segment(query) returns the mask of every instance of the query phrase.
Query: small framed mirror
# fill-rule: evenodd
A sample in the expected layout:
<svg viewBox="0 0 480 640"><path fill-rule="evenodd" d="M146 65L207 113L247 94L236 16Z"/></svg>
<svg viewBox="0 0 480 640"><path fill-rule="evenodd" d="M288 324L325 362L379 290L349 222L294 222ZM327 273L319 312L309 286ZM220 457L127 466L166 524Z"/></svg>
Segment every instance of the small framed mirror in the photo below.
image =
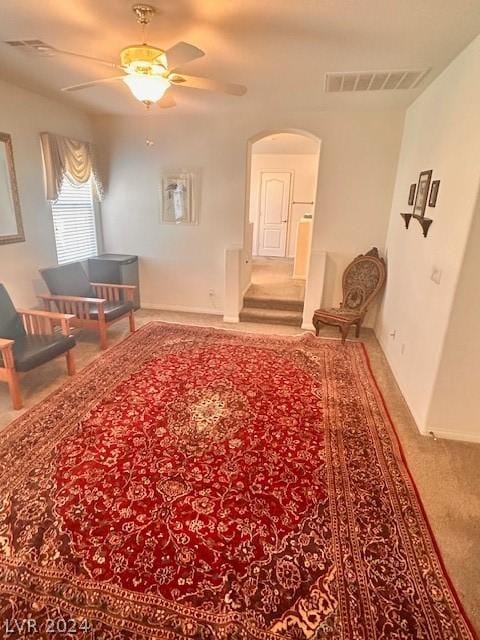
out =
<svg viewBox="0 0 480 640"><path fill-rule="evenodd" d="M25 241L16 176L14 164L12 144L10 134L0 133L0 245L5 244Z"/></svg>

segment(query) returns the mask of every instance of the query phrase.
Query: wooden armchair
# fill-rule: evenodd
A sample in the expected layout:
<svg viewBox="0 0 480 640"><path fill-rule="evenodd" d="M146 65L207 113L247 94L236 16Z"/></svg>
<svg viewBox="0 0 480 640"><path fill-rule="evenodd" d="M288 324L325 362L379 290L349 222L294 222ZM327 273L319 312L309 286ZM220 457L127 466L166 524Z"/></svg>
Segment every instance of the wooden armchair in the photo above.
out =
<svg viewBox="0 0 480 640"><path fill-rule="evenodd" d="M103 283L90 283L81 264L77 262L39 270L51 293L39 296L47 310L55 309L63 313L73 314L72 326L91 328L99 332L101 349L105 349L107 345L107 330L109 325L113 323L128 317L131 332L135 332L135 325L133 305L135 286Z"/></svg>
<svg viewBox="0 0 480 640"><path fill-rule="evenodd" d="M342 281L343 299L339 307L328 309L319 309L315 311L312 321L318 337L321 324L338 326L341 334L342 343L344 343L351 326L356 325L356 337L359 337L360 329L370 304L380 291L385 283L386 275L385 261L379 257L378 250L374 247L367 254L359 256L353 260L344 272Z"/></svg>
<svg viewBox="0 0 480 640"><path fill-rule="evenodd" d="M62 355L66 356L68 375L74 375L75 367L72 350L75 345L75 340L70 334L70 328L69 323L73 316L67 314L55 313L39 310L16 310L4 286L0 284L0 380L8 382L11 400L14 409L22 408L22 402L19 381L19 373L28 371L53 359ZM55 328L59 325L62 333L55 333Z"/></svg>

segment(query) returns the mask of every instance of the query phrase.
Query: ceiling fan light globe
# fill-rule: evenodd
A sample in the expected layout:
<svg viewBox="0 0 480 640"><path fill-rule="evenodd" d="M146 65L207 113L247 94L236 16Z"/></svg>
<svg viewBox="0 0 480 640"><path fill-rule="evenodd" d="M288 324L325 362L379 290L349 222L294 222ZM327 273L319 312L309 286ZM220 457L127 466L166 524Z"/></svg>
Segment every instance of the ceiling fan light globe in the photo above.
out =
<svg viewBox="0 0 480 640"><path fill-rule="evenodd" d="M170 82L165 78L161 76L154 76L142 74L130 74L123 78L124 83L128 86L135 98L140 101L146 103L154 103L161 99L166 91L170 86Z"/></svg>

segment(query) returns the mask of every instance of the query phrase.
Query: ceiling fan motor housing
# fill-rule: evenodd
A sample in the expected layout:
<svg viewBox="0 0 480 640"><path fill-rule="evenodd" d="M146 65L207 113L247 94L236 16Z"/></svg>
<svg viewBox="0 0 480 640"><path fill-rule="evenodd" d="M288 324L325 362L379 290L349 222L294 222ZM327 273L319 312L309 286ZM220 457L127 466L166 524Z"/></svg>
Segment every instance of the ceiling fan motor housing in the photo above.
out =
<svg viewBox="0 0 480 640"><path fill-rule="evenodd" d="M167 70L167 61L165 53L162 49L145 44L139 44L126 47L120 53L121 64L127 73L136 73L148 75L163 75Z"/></svg>
<svg viewBox="0 0 480 640"><path fill-rule="evenodd" d="M153 6L145 4L137 4L132 6L133 11L137 17L137 23L144 25L148 25L156 12L156 10Z"/></svg>

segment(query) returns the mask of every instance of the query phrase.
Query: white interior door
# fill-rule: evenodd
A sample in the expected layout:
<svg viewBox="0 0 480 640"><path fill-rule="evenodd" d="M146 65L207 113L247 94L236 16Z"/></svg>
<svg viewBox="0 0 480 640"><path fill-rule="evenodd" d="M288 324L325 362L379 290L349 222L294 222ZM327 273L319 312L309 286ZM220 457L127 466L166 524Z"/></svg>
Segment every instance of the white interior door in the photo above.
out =
<svg viewBox="0 0 480 640"><path fill-rule="evenodd" d="M260 186L259 210L258 255L267 256L284 257L286 253L286 247L288 224L290 208L290 196L292 177L291 172L262 172Z"/></svg>

